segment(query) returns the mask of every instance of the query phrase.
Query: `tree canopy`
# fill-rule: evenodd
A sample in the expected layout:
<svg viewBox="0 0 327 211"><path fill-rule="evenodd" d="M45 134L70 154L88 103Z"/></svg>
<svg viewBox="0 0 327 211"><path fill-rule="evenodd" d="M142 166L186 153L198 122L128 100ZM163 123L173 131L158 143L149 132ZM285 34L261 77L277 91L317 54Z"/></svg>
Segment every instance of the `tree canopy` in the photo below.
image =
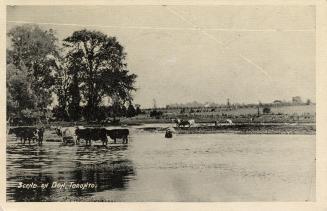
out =
<svg viewBox="0 0 327 211"><path fill-rule="evenodd" d="M68 64L72 69L76 69L79 73L72 73L76 77L75 89L79 87L82 99L86 102L87 113L91 115L87 116L88 119L94 119L94 115L102 100L106 96L115 102L117 101L123 104L132 99L131 95L131 91L135 91L134 83L136 78L136 74L130 74L125 61L126 55L123 46L119 43L115 37L110 37L98 31L90 31L83 29L85 30L76 31L70 36L64 39L64 45L68 50L66 57Z"/></svg>
<svg viewBox="0 0 327 211"><path fill-rule="evenodd" d="M7 107L8 115L12 117L31 116L49 116L45 113L52 103L55 95L57 99L57 106L53 110L58 119L76 121L82 117L88 120L95 120L104 116L98 113L105 110L102 104L104 98L110 99L111 104L111 108L119 107L124 109L119 113L114 113L113 116L118 116L124 114L132 115L134 112L132 108L132 92L136 90L135 85L136 75L130 73L127 67L126 58L126 53L123 46L119 43L116 37L112 37L98 31L90 31L85 29L73 32L71 35L64 39L60 47L57 38L53 30L44 30L36 25L21 25L13 28L9 31L8 36L10 41L7 50ZM130 105L127 113L126 105Z"/></svg>
<svg viewBox="0 0 327 211"><path fill-rule="evenodd" d="M59 49L57 43L57 39L52 30L43 30L39 27L35 25L22 25L14 28L9 31L8 36L10 39L10 46L7 50L7 90L8 96L7 100L9 115L13 112L18 116L23 115L24 114L23 109L28 109L31 111L26 113L37 114L46 110L52 99L51 98L52 88L55 82L54 73L57 69L57 64L56 62L59 55ZM11 106L15 104L15 108Z"/></svg>

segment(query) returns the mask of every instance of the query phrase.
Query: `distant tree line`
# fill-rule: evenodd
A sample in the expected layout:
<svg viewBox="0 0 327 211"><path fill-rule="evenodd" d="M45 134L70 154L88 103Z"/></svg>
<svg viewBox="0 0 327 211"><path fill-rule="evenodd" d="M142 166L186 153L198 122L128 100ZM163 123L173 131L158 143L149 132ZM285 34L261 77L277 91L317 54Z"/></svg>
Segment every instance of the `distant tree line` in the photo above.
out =
<svg viewBox="0 0 327 211"><path fill-rule="evenodd" d="M283 106L304 105L309 105L313 104L310 99L308 99L304 102L285 101L275 100L274 102L270 103L257 103L259 104L253 103L248 104L242 103L225 104L221 104L210 102L202 103L195 101L190 103L180 104L172 104L166 105L166 107L161 108L157 108L161 110L178 109L204 109L225 108L248 108L257 107L258 105L263 106L270 106L274 107Z"/></svg>
<svg viewBox="0 0 327 211"><path fill-rule="evenodd" d="M8 32L9 43L7 50L7 119L19 119L25 122L29 119L46 120L52 119L70 121L77 121L83 119L90 121L99 120L107 117L134 116L140 112L140 106L133 105L132 93L136 90L135 85L136 75L130 73L127 67L125 50L115 37L109 36L98 31L90 31L85 29L74 32L60 43L53 30L44 30L36 25L21 25L13 28ZM108 104L103 103L107 98Z"/></svg>

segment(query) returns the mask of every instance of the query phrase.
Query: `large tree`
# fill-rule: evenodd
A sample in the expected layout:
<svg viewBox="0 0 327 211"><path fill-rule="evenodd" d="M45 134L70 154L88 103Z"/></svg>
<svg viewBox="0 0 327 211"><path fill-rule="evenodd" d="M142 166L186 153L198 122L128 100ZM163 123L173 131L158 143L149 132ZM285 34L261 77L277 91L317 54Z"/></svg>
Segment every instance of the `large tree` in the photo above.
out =
<svg viewBox="0 0 327 211"><path fill-rule="evenodd" d="M68 66L74 66L75 69L78 69L78 74L74 74L77 77L74 85L75 89L79 87L78 91L82 94L82 98L86 103L86 108L88 116L85 118L94 119L96 115L95 114L104 96L110 97L113 102L123 104L132 100L131 92L136 90L134 86L136 76L135 74L129 74L125 60L126 56L123 46L119 43L115 37L111 37L97 31L90 31L83 29L85 30L76 31L70 36L64 39L64 46L68 48L68 52L66 57L69 64ZM76 83L78 77L78 86Z"/></svg>
<svg viewBox="0 0 327 211"><path fill-rule="evenodd" d="M69 71L66 65L65 66L64 58L61 58L59 63L57 72L55 74L55 86L54 91L57 96L58 106L54 108L54 112L57 119L69 121L68 107L70 99L69 89L70 87L71 81L71 77L69 73Z"/></svg>
<svg viewBox="0 0 327 211"><path fill-rule="evenodd" d="M81 96L79 84L79 70L81 67L81 58L79 57L74 57L74 56L68 60L70 61L69 65L69 73L71 77L71 82L69 88L69 94L71 97L68 109L69 113L70 119L75 121L79 119L81 116L81 109L80 104L81 100Z"/></svg>
<svg viewBox="0 0 327 211"><path fill-rule="evenodd" d="M7 110L8 116L17 116L22 110L27 109L31 109L35 108L35 100L36 96L33 93L31 89L29 81L27 79L27 71L23 69L22 70L18 70L14 65L8 63L7 68L7 76L6 80L7 86Z"/></svg>
<svg viewBox="0 0 327 211"><path fill-rule="evenodd" d="M15 103L16 107L15 112L20 112L27 108L38 113L43 112L50 104L52 100L51 95L54 82L54 74L57 69L57 59L59 54L59 50L57 44L57 39L52 30L43 30L39 27L35 25L23 25L21 26L17 26L11 29L8 34L9 40L9 46L7 50L7 90L10 97L10 101L8 107Z"/></svg>
<svg viewBox="0 0 327 211"><path fill-rule="evenodd" d="M65 57L60 59L60 65L55 75L56 80L54 92L55 92L58 98L58 107L55 108L57 118L68 121L71 120L75 121L79 119L81 115L81 108L80 104L81 100L79 84L79 78L78 78L80 67L80 63L81 61L77 58L71 57L68 53Z"/></svg>

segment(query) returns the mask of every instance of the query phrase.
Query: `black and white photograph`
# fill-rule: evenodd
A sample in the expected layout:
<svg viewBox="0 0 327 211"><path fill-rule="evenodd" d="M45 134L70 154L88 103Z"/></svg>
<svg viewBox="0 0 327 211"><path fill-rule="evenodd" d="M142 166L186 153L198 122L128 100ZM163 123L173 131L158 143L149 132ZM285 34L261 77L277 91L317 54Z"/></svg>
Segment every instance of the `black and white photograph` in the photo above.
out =
<svg viewBox="0 0 327 211"><path fill-rule="evenodd" d="M6 5L5 51L6 85L6 125L5 155L6 169L6 202L259 202L316 202L316 5L174 5L170 4L148 5Z"/></svg>

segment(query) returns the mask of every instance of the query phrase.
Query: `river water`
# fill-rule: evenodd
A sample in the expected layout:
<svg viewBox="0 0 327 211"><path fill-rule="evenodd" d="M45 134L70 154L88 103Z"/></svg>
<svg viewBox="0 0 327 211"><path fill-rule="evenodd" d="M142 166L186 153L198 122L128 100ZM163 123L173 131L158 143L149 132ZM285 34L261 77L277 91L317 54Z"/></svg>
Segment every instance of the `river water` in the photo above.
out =
<svg viewBox="0 0 327 211"><path fill-rule="evenodd" d="M7 201L108 201L113 202L152 201L315 201L315 135L250 135L228 134L174 134L173 139L165 139L163 133L143 132L132 128L128 144L110 144L106 147L101 146L101 142L95 142L91 147L87 147L82 143L78 145L64 145L59 142L44 141L42 147L36 144L24 145L15 140L15 136L8 136L7 145ZM46 131L45 139L55 136L52 132Z"/></svg>

